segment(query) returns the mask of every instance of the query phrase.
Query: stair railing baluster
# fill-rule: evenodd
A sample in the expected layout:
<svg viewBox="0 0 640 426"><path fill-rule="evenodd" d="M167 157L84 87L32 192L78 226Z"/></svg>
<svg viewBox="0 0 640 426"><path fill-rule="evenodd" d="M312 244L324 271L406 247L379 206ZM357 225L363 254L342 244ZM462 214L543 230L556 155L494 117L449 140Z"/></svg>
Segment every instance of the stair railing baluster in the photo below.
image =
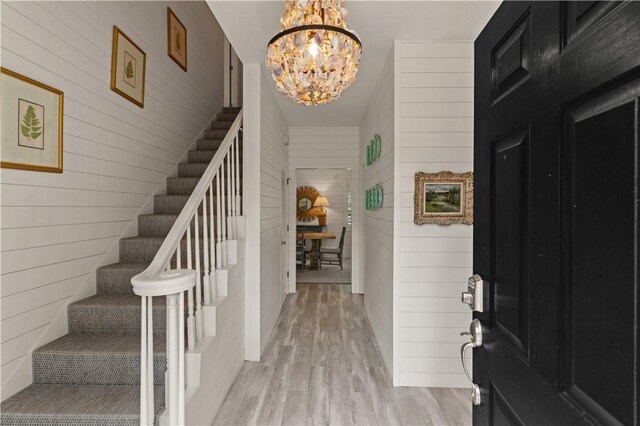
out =
<svg viewBox="0 0 640 426"><path fill-rule="evenodd" d="M217 192L216 199L217 206L216 227L217 240L216 261L216 265L217 269L222 268L222 230L221 219L222 215L221 200L223 198L221 195L221 184L220 180L221 172L220 174L221 169L220 167L216 173Z"/></svg>
<svg viewBox="0 0 640 426"><path fill-rule="evenodd" d="M168 396L168 406L169 424L174 425L179 425L179 395L180 371L178 367L180 354L184 350L178 346L178 331L179 327L169 327L167 338L167 350L166 354L167 360L169 385L167 386ZM178 294L171 294L166 296L167 302L167 322L170 324L178 324L183 321L178 317L178 301L179 299ZM189 292L192 291L190 287Z"/></svg>
<svg viewBox="0 0 640 426"><path fill-rule="evenodd" d="M235 157L236 163L235 172L236 174L235 179L236 183L235 190L235 195L236 199L235 211L236 216L242 216L240 192L240 179L239 170L240 166L239 161L239 157L240 153L239 148L239 133L235 135L233 145L234 143L236 156Z"/></svg>
<svg viewBox="0 0 640 426"><path fill-rule="evenodd" d="M165 373L165 423L180 425L185 425L185 394L188 368L185 350L193 350L205 334L209 337L207 312L203 307L213 302L215 298L226 295L226 271L218 271L227 266L228 253L227 240L237 236L236 225L227 219L240 214L239 147L238 135L242 125L242 112L241 110L149 266L131 280L135 294L141 296L140 393L140 423L145 426L154 424L156 415L155 406L154 363L153 296L166 296L166 349L167 369ZM198 211L202 203L203 249L202 264L200 258L200 220ZM192 225L195 229L195 240L192 247ZM182 242L186 242L186 253L182 255ZM186 256L186 269L182 269L184 265L182 259ZM213 198L215 190L216 194L215 211ZM175 257L175 269L171 268ZM195 249L195 263L192 253Z"/></svg>
<svg viewBox="0 0 640 426"><path fill-rule="evenodd" d="M185 425L185 373L184 375L185 367L185 344L184 340L185 334L184 307L184 292L179 292L178 309L178 316L177 321L179 326L178 329L178 373L179 371L178 378L179 381L178 386L178 425Z"/></svg>
<svg viewBox="0 0 640 426"><path fill-rule="evenodd" d="M210 280L209 251L209 238L208 231L207 208L207 200L206 193L202 203L203 215L203 243L204 249L203 258L204 262L203 281L202 285L204 294L204 304L209 305L211 302L210 289L210 285L209 280Z"/></svg>
<svg viewBox="0 0 640 426"><path fill-rule="evenodd" d="M209 186L209 201L210 221L209 225L210 229L210 284L211 303L217 296L217 292L215 272L216 269L215 264L215 247L214 222L213 199L213 179Z"/></svg>
<svg viewBox="0 0 640 426"><path fill-rule="evenodd" d="M195 248L194 252L195 257L196 279L196 290L195 294L196 308L195 314L196 324L196 343L202 340L204 335L203 326L202 299L202 287L201 272L200 249L199 226L198 212L197 209L194 217L195 227Z"/></svg>
<svg viewBox="0 0 640 426"><path fill-rule="evenodd" d="M236 237L235 230L235 218L236 214L235 195L235 166L236 168L235 159L236 154L235 150L235 146L232 142L230 149L231 156L230 160L231 164L231 191L230 195L231 199L231 217L233 218L231 222L233 233L234 238Z"/></svg>
<svg viewBox="0 0 640 426"><path fill-rule="evenodd" d="M228 239L233 239L233 230L231 226L229 226L229 220L232 215L231 191L231 187L230 170L231 172L230 162L231 152L228 152L226 158L227 167L226 168L227 173L226 178L226 204L227 208L225 216L225 222L228 226L227 233Z"/></svg>
<svg viewBox="0 0 640 426"><path fill-rule="evenodd" d="M148 413L147 406L148 402L147 381L148 368L147 349L147 323L146 319L147 313L147 296L141 296L141 358L140 381L141 387L140 410L140 425L149 425Z"/></svg>
<svg viewBox="0 0 640 426"><path fill-rule="evenodd" d="M222 181L221 184L221 188L223 192L220 194L222 209L221 227L222 233L222 264L224 268L228 265L227 260L227 250L226 243L227 239L226 218L226 197L224 193L225 189L225 164L224 159L221 165L221 172L220 177Z"/></svg>
<svg viewBox="0 0 640 426"><path fill-rule="evenodd" d="M188 306L188 316L187 325L188 339L187 341L189 350L193 350L195 347L196 341L195 343L196 334L195 330L194 301L193 288L189 288L188 293L188 298L187 302ZM192 269L191 246L191 226L190 221L187 230L187 269Z"/></svg>
<svg viewBox="0 0 640 426"><path fill-rule="evenodd" d="M153 326L153 297L149 295L147 306L147 330L147 364L148 368L147 377L147 383L148 403L147 401L148 419L150 424L154 424L155 419L154 382L154 346L153 339L154 335Z"/></svg>

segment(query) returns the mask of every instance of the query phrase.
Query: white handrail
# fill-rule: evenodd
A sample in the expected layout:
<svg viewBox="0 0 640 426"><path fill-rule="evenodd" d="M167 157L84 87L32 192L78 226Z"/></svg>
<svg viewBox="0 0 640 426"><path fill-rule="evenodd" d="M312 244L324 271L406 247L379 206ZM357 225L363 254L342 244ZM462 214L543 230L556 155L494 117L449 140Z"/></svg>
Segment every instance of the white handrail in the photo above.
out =
<svg viewBox="0 0 640 426"><path fill-rule="evenodd" d="M238 247L227 239L236 237L236 206L239 182L237 141L241 130L243 115L241 109L150 264L144 271L131 279L134 293L141 296L141 352L140 425L153 425L155 420L154 390L153 297L166 296L166 347L167 369L165 376L166 414L171 425L185 425L185 361L185 346L192 351L205 335L211 336L215 321L206 318L204 309L218 297L218 276L224 284L221 288L222 296L226 295L226 275L222 273L227 265L229 247ZM182 269L183 239L186 235L186 269ZM216 189L216 212L214 221L214 189ZM202 205L202 221L198 216ZM175 258L175 269L171 268ZM186 346L185 341L185 320L186 325Z"/></svg>
<svg viewBox="0 0 640 426"><path fill-rule="evenodd" d="M136 295L136 285L140 286L143 282L154 281L159 274L165 270L167 265L176 251L177 247L189 225L206 193L210 183L216 175L217 171L227 154L235 136L241 128L243 114L241 110L235 120L210 163L187 202L154 258L148 267L141 273L135 276L132 281ZM222 195L218 192L218 196Z"/></svg>

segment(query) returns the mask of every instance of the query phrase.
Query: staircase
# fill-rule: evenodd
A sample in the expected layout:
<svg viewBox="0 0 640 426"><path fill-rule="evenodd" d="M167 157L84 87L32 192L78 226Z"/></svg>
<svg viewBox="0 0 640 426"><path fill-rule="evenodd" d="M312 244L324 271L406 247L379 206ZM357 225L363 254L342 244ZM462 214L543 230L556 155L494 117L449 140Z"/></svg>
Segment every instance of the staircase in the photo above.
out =
<svg viewBox="0 0 640 426"><path fill-rule="evenodd" d="M239 112L240 108L223 108L205 134L205 139L197 141L197 150L188 152L188 162L178 166L178 177L167 178L166 195L155 195L153 214L138 216L138 236L121 239L119 243L120 262L98 268L96 276L98 294L68 305L69 334L35 350L33 354L33 384L3 402L0 407L0 425L140 425L140 392L141 298L132 292L131 278L145 270L153 259ZM154 354L153 362L155 414L162 412L164 403L166 356L165 334L166 306L164 297L155 297L153 307Z"/></svg>

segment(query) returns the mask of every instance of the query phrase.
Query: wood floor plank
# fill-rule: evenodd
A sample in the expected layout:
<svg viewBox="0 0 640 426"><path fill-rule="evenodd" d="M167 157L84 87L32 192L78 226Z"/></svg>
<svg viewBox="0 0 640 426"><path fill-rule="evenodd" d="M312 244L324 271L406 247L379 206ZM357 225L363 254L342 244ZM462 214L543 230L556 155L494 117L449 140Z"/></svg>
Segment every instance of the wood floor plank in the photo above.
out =
<svg viewBox="0 0 640 426"><path fill-rule="evenodd" d="M368 425L471 425L471 407L468 389L428 388L394 388L381 356L364 310L363 296L351 294L350 285L299 284L297 293L288 296L271 338L260 362L245 362L218 413L213 425Z"/></svg>
<svg viewBox="0 0 640 426"><path fill-rule="evenodd" d="M287 394L283 415L282 425L287 425L298 426L307 424L307 410L308 392L290 391Z"/></svg>
<svg viewBox="0 0 640 426"><path fill-rule="evenodd" d="M311 366L311 374L307 405L307 424L314 425L329 425L329 390L328 369L320 366Z"/></svg>
<svg viewBox="0 0 640 426"><path fill-rule="evenodd" d="M293 362L294 348L284 344L279 352L279 355L267 388L260 413L257 420L257 424L262 425L270 425L281 424L284 412L284 408L287 396Z"/></svg>

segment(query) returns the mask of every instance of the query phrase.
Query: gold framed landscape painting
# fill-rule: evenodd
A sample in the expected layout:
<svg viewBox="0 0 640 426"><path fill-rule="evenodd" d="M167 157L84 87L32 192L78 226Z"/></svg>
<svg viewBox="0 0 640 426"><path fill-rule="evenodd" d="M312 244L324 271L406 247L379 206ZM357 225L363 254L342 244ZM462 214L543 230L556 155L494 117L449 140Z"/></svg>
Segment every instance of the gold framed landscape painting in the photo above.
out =
<svg viewBox="0 0 640 426"><path fill-rule="evenodd" d="M0 95L1 100L0 121L1 133L0 162L2 168L8 168L47 172L62 173L63 169L63 105L64 95L62 91L5 68L0 67Z"/></svg>
<svg viewBox="0 0 640 426"><path fill-rule="evenodd" d="M168 45L168 55L185 71L187 71L187 32L186 28L169 7L167 9L167 23Z"/></svg>
<svg viewBox="0 0 640 426"><path fill-rule="evenodd" d="M113 31L112 61L111 68L111 89L140 107L144 107L146 56L145 52L141 49L115 25Z"/></svg>
<svg viewBox="0 0 640 426"><path fill-rule="evenodd" d="M468 224L473 224L473 172L459 173L454 173L446 171L436 173L429 173L419 172L415 174L414 215L414 223L419 225L428 224L450 225L455 223Z"/></svg>

